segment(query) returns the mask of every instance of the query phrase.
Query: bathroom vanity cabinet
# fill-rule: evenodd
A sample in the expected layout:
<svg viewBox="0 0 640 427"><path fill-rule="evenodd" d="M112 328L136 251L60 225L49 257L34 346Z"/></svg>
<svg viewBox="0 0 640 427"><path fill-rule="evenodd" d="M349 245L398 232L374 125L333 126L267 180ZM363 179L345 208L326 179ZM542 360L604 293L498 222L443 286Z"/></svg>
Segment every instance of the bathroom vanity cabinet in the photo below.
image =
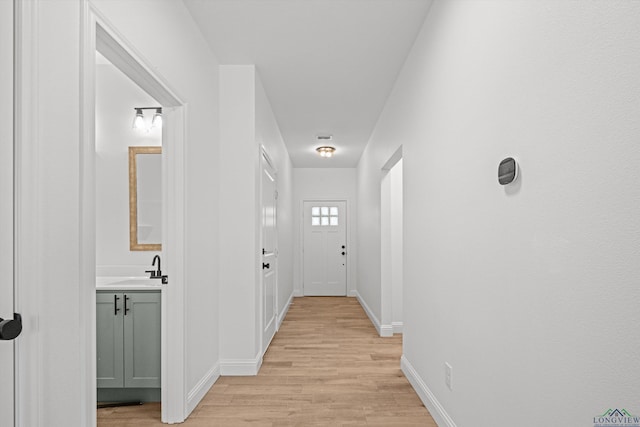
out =
<svg viewBox="0 0 640 427"><path fill-rule="evenodd" d="M99 401L130 400L153 401L155 394L159 396L161 368L161 291L144 291L100 290L96 296L97 306L96 310L97 336L97 384ZM143 389L158 389L155 392Z"/></svg>

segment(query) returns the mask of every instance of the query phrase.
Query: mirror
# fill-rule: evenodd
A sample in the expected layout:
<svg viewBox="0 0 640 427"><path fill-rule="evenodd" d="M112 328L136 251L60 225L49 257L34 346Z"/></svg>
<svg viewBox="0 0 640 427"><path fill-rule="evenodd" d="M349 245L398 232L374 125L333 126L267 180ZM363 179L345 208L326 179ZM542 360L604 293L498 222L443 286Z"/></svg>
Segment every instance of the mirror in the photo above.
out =
<svg viewBox="0 0 640 427"><path fill-rule="evenodd" d="M129 147L129 196L130 218L130 251L160 251L162 238L162 192L161 187L162 179L162 148L158 146Z"/></svg>

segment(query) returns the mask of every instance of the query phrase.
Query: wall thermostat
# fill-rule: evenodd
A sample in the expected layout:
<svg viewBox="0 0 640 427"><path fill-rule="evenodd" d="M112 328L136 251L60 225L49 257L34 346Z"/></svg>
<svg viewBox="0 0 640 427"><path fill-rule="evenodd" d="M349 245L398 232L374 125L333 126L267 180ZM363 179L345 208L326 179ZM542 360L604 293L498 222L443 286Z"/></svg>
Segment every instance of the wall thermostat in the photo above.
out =
<svg viewBox="0 0 640 427"><path fill-rule="evenodd" d="M498 180L501 185L506 185L512 182L517 178L518 174L518 165L514 158L508 157L500 162L498 170Z"/></svg>

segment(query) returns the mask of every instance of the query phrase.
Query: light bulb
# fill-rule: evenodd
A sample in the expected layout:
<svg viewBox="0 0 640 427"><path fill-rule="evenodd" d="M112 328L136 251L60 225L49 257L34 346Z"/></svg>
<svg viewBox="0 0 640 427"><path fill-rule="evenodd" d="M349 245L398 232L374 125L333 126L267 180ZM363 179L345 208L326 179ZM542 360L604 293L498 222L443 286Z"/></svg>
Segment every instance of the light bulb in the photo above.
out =
<svg viewBox="0 0 640 427"><path fill-rule="evenodd" d="M142 109L135 109L136 111L136 115L135 115L132 127L136 130L144 130L145 126L144 125L144 119L142 111Z"/></svg>
<svg viewBox="0 0 640 427"><path fill-rule="evenodd" d="M327 146L324 146L316 148L316 150L321 157L330 158L333 154L335 150L335 147Z"/></svg>
<svg viewBox="0 0 640 427"><path fill-rule="evenodd" d="M161 128L162 126L163 121L162 114L162 110L161 108L157 108L152 121L152 128Z"/></svg>

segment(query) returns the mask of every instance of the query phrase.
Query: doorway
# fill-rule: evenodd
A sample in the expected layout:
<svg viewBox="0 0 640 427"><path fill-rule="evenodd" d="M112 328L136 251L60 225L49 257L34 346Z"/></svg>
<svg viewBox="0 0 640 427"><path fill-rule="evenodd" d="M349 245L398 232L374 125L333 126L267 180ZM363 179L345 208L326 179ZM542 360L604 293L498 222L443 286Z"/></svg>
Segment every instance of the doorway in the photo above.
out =
<svg viewBox="0 0 640 427"><path fill-rule="evenodd" d="M303 295L308 296L346 296L347 261L346 230L347 213L346 208L346 201L303 201L303 225Z"/></svg>
<svg viewBox="0 0 640 427"><path fill-rule="evenodd" d="M162 227L163 206L162 175L162 106L100 53L96 51L96 131L95 135L96 265L96 319L97 401L99 406L136 402L148 403L161 401L161 277L150 279L150 270L157 276L163 275L162 268L162 236L167 233ZM98 424L110 410L99 411ZM154 409L160 419L160 405L146 405Z"/></svg>
<svg viewBox="0 0 640 427"><path fill-rule="evenodd" d="M389 336L403 331L403 215L403 164L400 151L384 166L381 184L381 318L380 336Z"/></svg>
<svg viewBox="0 0 640 427"><path fill-rule="evenodd" d="M82 193L81 264L83 281L94 284L96 280L96 123L95 119L96 103L95 93L96 85L96 52L100 53L120 71L157 102L156 106L161 106L163 119L161 169L162 207L162 273L168 276L167 283L163 279L160 291L160 380L162 421L166 423L183 422L186 416L186 392L184 358L185 337L184 326L185 315L184 304L184 132L185 109L183 102L151 70L128 43L120 38L115 30L109 27L89 5L84 23L82 57L83 72L82 77L83 110L82 125L83 144L82 167ZM81 301L89 302L82 315L89 326L84 344L87 360L94 359L87 371L86 394L93 397L89 403L92 407L86 409L90 423L95 422L95 411L97 378L95 365L96 355L96 287L87 287ZM150 271L152 261L150 256L144 263ZM135 113L131 110L131 122ZM160 266L157 262L155 266L159 271Z"/></svg>

